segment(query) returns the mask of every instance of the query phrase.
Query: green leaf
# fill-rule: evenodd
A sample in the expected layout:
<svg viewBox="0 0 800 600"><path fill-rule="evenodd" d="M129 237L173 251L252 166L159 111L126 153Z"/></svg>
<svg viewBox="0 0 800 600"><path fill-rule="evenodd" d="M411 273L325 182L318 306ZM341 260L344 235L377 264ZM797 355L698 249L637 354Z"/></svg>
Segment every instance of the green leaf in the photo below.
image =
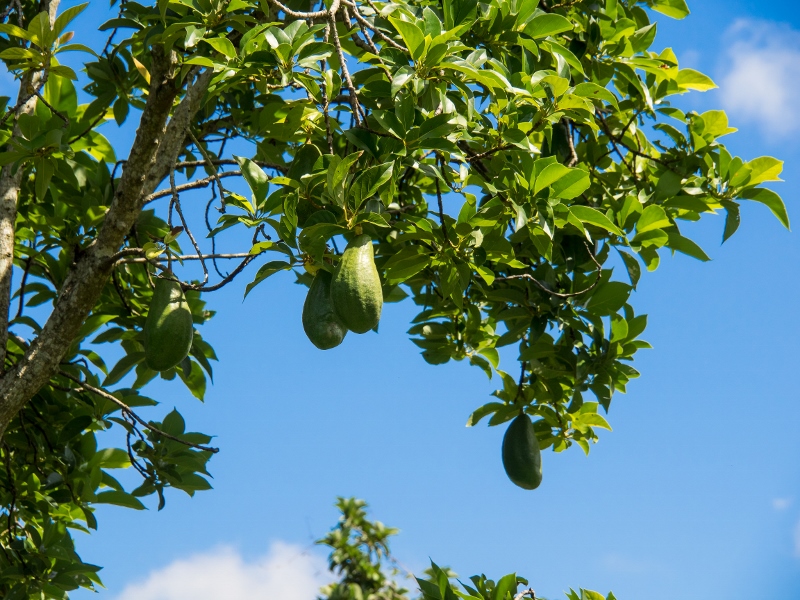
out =
<svg viewBox="0 0 800 600"><path fill-rule="evenodd" d="M572 93L581 97L588 98L594 100L603 100L611 104L616 107L618 106L618 100L614 94L609 90L593 82L587 82L579 84L575 87Z"/></svg>
<svg viewBox="0 0 800 600"><path fill-rule="evenodd" d="M750 169L750 178L747 182L748 186L753 186L768 181L782 181L779 177L783 169L784 162L774 158L766 157L760 157L746 163L744 166Z"/></svg>
<svg viewBox="0 0 800 600"><path fill-rule="evenodd" d="M414 77L414 68L407 66L403 66L393 75L391 86L391 92L392 96L396 96L406 83Z"/></svg>
<svg viewBox="0 0 800 600"><path fill-rule="evenodd" d="M126 468L130 466L130 460L126 451L118 448L106 448L96 453L91 459L88 464L89 468L100 467L106 469L115 469Z"/></svg>
<svg viewBox="0 0 800 600"><path fill-rule="evenodd" d="M571 51L561 44L554 42L542 42L541 45L544 49L548 50L552 53L557 54L564 58L567 64L583 75L585 75L583 67L580 61Z"/></svg>
<svg viewBox="0 0 800 600"><path fill-rule="evenodd" d="M21 28L16 25L2 23L4 24L0 24L0 34L4 34L12 36L31 41L32 37L28 32Z"/></svg>
<svg viewBox="0 0 800 600"><path fill-rule="evenodd" d="M117 362L103 382L103 387L107 387L113 385L119 381L133 369L138 364L143 361L145 356L144 352L133 352L125 356Z"/></svg>
<svg viewBox="0 0 800 600"><path fill-rule="evenodd" d="M185 421L180 413L175 408L171 412L166 415L161 424L160 429L169 434L175 436L179 436L185 432Z"/></svg>
<svg viewBox="0 0 800 600"><path fill-rule="evenodd" d="M569 168L559 163L553 163L548 165L537 175L534 187L534 193L537 194L541 191L549 186L570 171Z"/></svg>
<svg viewBox="0 0 800 600"><path fill-rule="evenodd" d="M633 288L635 289L641 276L641 268L638 262L634 256L617 248L617 249L625 264Z"/></svg>
<svg viewBox="0 0 800 600"><path fill-rule="evenodd" d="M576 416L575 422L581 425L586 425L605 429L612 431L611 427L604 417L596 413L583 413Z"/></svg>
<svg viewBox="0 0 800 600"><path fill-rule="evenodd" d="M467 427L471 427L477 424L480 420L489 415L492 414L505 407L505 404L494 402L496 403L489 403L480 407L470 415L466 424Z"/></svg>
<svg viewBox="0 0 800 600"><path fill-rule="evenodd" d="M637 222L636 228L637 236L646 232L671 226L671 223L663 208L658 205L650 205L643 210Z"/></svg>
<svg viewBox="0 0 800 600"><path fill-rule="evenodd" d="M387 282L393 284L400 283L412 277L424 269L430 264L431 258L420 245L414 245L404 248L393 256L385 265L386 278Z"/></svg>
<svg viewBox="0 0 800 600"><path fill-rule="evenodd" d="M552 196L556 198L568 199L572 199L584 193L591 185L590 177L586 171L577 168L571 170L551 185Z"/></svg>
<svg viewBox="0 0 800 600"><path fill-rule="evenodd" d="M707 91L716 88L717 86L711 78L693 69L681 69L678 74L677 79L677 83L681 88L692 89L699 91Z"/></svg>
<svg viewBox="0 0 800 600"><path fill-rule="evenodd" d="M327 188L330 195L339 202L343 202L344 199L342 195L343 189L343 185L353 164L359 159L363 152L355 152L340 160L335 166L332 163L328 170L327 181Z"/></svg>
<svg viewBox="0 0 800 600"><path fill-rule="evenodd" d="M731 202L726 202L722 204L725 206L726 214L726 220L723 235L723 243L735 233L740 224L740 210L738 204Z"/></svg>
<svg viewBox="0 0 800 600"><path fill-rule="evenodd" d="M698 244L690 239L683 236L675 232L668 232L669 241L668 246L673 249L692 257L705 262L711 260Z"/></svg>
<svg viewBox="0 0 800 600"><path fill-rule="evenodd" d="M689 15L690 11L685 0L653 0L652 9L675 19L682 19Z"/></svg>
<svg viewBox="0 0 800 600"><path fill-rule="evenodd" d="M71 7L65 10L56 18L53 29L53 33L54 37L59 37L69 23L89 5L89 2Z"/></svg>
<svg viewBox="0 0 800 600"><path fill-rule="evenodd" d="M210 58L199 56L193 56L186 60L185 60L183 64L196 65L214 68L215 64Z"/></svg>
<svg viewBox="0 0 800 600"><path fill-rule="evenodd" d="M570 20L558 14L543 14L535 17L525 25L523 32L534 39L547 37L560 33L573 30L574 26Z"/></svg>
<svg viewBox="0 0 800 600"><path fill-rule="evenodd" d="M216 38L204 38L202 41L208 44L222 54L229 58L236 58L237 54L236 50L231 41L223 37L218 37Z"/></svg>
<svg viewBox="0 0 800 600"><path fill-rule="evenodd" d="M790 229L790 222L784 202L778 194L771 190L763 188L750 188L742 191L740 195L742 198L752 200L766 205L770 210L779 220L783 224L786 229Z"/></svg>
<svg viewBox="0 0 800 600"><path fill-rule="evenodd" d="M388 19L397 30L402 38L412 57L415 61L419 61L424 56L425 50L425 36L422 30L415 24L390 15Z"/></svg>
<svg viewBox="0 0 800 600"><path fill-rule="evenodd" d="M276 273L283 270L287 270L291 268L291 264L284 261L270 261L262 266L258 271L253 281L246 286L244 297L248 295L253 288L267 278Z"/></svg>
<svg viewBox="0 0 800 600"><path fill-rule="evenodd" d="M254 162L249 158L233 155L233 157L239 165L242 172L242 175L250 188L256 201L258 206L265 200L269 189L269 178L265 172Z"/></svg>
<svg viewBox="0 0 800 600"><path fill-rule="evenodd" d="M617 312L625 305L632 290L632 287L621 282L612 281L601 285L594 292L591 296L587 304L587 309L601 316L606 316Z"/></svg>
<svg viewBox="0 0 800 600"><path fill-rule="evenodd" d="M478 0L443 0L443 11L445 19L445 28L449 31L466 22L471 24L475 19L477 11Z"/></svg>
<svg viewBox="0 0 800 600"><path fill-rule="evenodd" d="M624 235L605 214L593 208L579 205L569 207L570 212L581 222L597 226L617 235L622 236Z"/></svg>
<svg viewBox="0 0 800 600"><path fill-rule="evenodd" d="M111 504L137 510L144 510L145 507L140 500L128 493L114 490L102 492L96 495L94 502L99 503Z"/></svg>

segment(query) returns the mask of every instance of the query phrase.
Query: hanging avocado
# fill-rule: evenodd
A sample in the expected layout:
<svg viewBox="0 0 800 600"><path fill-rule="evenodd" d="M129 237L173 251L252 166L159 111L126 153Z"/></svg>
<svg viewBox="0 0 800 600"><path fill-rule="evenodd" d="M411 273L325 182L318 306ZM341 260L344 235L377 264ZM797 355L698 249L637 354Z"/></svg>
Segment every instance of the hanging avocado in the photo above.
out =
<svg viewBox="0 0 800 600"><path fill-rule="evenodd" d="M333 348L341 344L346 334L347 330L335 313L331 299L331 287L332 275L323 269L319 268L310 287L303 307L302 320L304 331L311 342L318 348L324 350Z"/></svg>
<svg viewBox="0 0 800 600"><path fill-rule="evenodd" d="M353 238L347 246L336 268L331 287L331 296L336 313L342 322L348 329L357 333L365 333L375 327L379 322L383 301L381 283L374 261L374 252L371 238L364 233Z"/></svg>
<svg viewBox="0 0 800 600"><path fill-rule="evenodd" d="M153 295L144 327L145 360L148 367L157 371L164 371L176 366L188 356L192 344L193 330L193 321L191 312L179 282L171 279L157 278Z"/></svg>
<svg viewBox="0 0 800 600"><path fill-rule="evenodd" d="M542 481L541 458L539 445L532 421L527 415L523 413L516 417L509 426L504 436L502 446L502 459L504 468L509 479L516 485L524 489L531 490L537 488Z"/></svg>

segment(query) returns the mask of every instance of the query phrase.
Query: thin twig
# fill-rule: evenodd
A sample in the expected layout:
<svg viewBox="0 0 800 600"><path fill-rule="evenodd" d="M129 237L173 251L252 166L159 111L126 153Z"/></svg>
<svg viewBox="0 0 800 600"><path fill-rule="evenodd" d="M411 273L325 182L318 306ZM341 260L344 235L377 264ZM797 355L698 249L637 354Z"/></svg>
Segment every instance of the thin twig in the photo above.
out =
<svg viewBox="0 0 800 600"><path fill-rule="evenodd" d="M520 361L521 370L518 382L517 392L514 399L514 404L518 400L522 392L523 384L526 372L526 365L525 361Z"/></svg>
<svg viewBox="0 0 800 600"><path fill-rule="evenodd" d="M214 183L219 178L238 176L242 175L241 171L227 171L219 173L215 176L213 176L176 186L177 193L181 193L189 190L202 188ZM144 198L143 204L147 204L153 201L164 197L171 196L173 190L167 189L152 193Z"/></svg>
<svg viewBox="0 0 800 600"><path fill-rule="evenodd" d="M125 298L121 284L119 280L118 273L115 268L112 272L112 281L118 296L128 313L132 315L137 315L140 314L136 311L134 311Z"/></svg>
<svg viewBox="0 0 800 600"><path fill-rule="evenodd" d="M597 268L596 278L593 283L586 288L578 292L566 293L561 293L550 290L548 287L528 273L514 275L510 275L496 278L495 281L502 281L518 279L525 279L531 281L541 290L551 295L561 298L569 298L582 295L590 291L596 287L600 281L602 274L602 267L598 262L586 243L584 243L591 259Z"/></svg>
<svg viewBox="0 0 800 600"><path fill-rule="evenodd" d="M339 8L340 0L334 0L330 9L320 11L304 12L294 11L277 0L268 0L287 15L297 19L310 19L323 18L336 13Z"/></svg>
<svg viewBox="0 0 800 600"><path fill-rule="evenodd" d="M210 157L205 149L191 131L190 129L188 135L203 156L207 164L211 166L213 178L214 177L219 189L221 205L220 211L224 213L225 205L225 191L216 168L215 169L213 161Z"/></svg>
<svg viewBox="0 0 800 600"><path fill-rule="evenodd" d="M142 254L144 251L140 248L128 248L115 255L112 259L116 265L121 264L154 262L154 259L150 259L143 257L123 258L129 256ZM227 253L223 254L219 253L214 254L194 255L183 255L175 256L175 258L182 261L193 260L224 259L236 259L245 258L249 256L256 256L249 253Z"/></svg>
<svg viewBox="0 0 800 600"><path fill-rule="evenodd" d="M277 171L285 174L289 169L285 166L270 162L258 160L251 161L261 167L273 169ZM191 161L180 161L175 164L175 168L178 169L202 166L208 164L208 160L195 160ZM214 159L209 162L214 165L239 165L234 159Z"/></svg>
<svg viewBox="0 0 800 600"><path fill-rule="evenodd" d="M210 234L213 230L209 218L209 213L212 205L216 199L216 192L214 187L212 185L212 193L211 197L207 203L204 212L204 222L207 228L207 232ZM212 258L212 263L217 274L222 278L223 278L227 275L222 273L217 263L216 258ZM216 254L216 236L211 236L211 248L212 254Z"/></svg>
<svg viewBox="0 0 800 600"><path fill-rule="evenodd" d="M97 118L83 131L68 141L68 144L72 144L82 138L86 135L93 131L98 124L105 119L106 112L104 109Z"/></svg>
<svg viewBox="0 0 800 600"><path fill-rule="evenodd" d="M205 285L208 281L209 277L209 272L205 263L205 259L199 246L191 231L182 211L179 196L176 191L173 196L173 203L183 226L199 258L204 275L203 281L201 285ZM170 182L174 190L174 169L172 169L170 173ZM169 256L171 257L171 252Z"/></svg>
<svg viewBox="0 0 800 600"><path fill-rule="evenodd" d="M507 144L491 149L479 154L473 154L467 157L466 161L468 162L479 161L490 156L495 153L507 150L512 148L513 146L509 144Z"/></svg>
<svg viewBox="0 0 800 600"><path fill-rule="evenodd" d="M350 75L346 62L336 27L336 22L332 12L328 17L329 22L334 44L339 60L343 78L350 94L350 101L356 126L361 125L361 117L362 113L360 105L357 98L357 92Z"/></svg>
<svg viewBox="0 0 800 600"><path fill-rule="evenodd" d="M129 416L141 425L156 434L171 440L193 448L214 453L218 453L220 448L211 447L193 443L183 440L164 431L146 422L140 417L125 403L106 391L92 386L81 380L63 371L59 371L60 375L77 383L87 390L112 402L119 406L125 414Z"/></svg>
<svg viewBox="0 0 800 600"><path fill-rule="evenodd" d="M182 288L185 290L193 290L205 292L209 292L218 290L232 281L257 255L249 255L225 278L220 282L212 286L206 287L196 285L182 284Z"/></svg>
<svg viewBox="0 0 800 600"><path fill-rule="evenodd" d="M435 184L440 222L444 239L448 245L452 245L449 239L447 227L444 215L443 202L439 179L435 177ZM443 160L439 157L441 167Z"/></svg>
<svg viewBox="0 0 800 600"><path fill-rule="evenodd" d="M343 0L343 4L353 9L355 20L363 27L370 29L378 39L386 43L396 49L408 53L408 49L387 36L375 26L370 23L361 15L355 2L351 2L347 0ZM371 8L375 10L376 14L380 14L371 2L368 2Z"/></svg>
<svg viewBox="0 0 800 600"><path fill-rule="evenodd" d="M323 103L323 113L326 129L326 138L330 154L335 154L333 144L333 138L330 120L329 109L329 98L327 84L323 83L321 88ZM323 39L326 44L329 40L331 27L330 22L326 22ZM321 72L325 74L326 68L326 60L323 58L320 62L321 68Z"/></svg>
<svg viewBox="0 0 800 600"><path fill-rule="evenodd" d="M64 127L69 127L70 121L68 117L59 111L49 103L39 91L35 91L34 94L37 98L43 102L48 109L57 116L65 123Z"/></svg>

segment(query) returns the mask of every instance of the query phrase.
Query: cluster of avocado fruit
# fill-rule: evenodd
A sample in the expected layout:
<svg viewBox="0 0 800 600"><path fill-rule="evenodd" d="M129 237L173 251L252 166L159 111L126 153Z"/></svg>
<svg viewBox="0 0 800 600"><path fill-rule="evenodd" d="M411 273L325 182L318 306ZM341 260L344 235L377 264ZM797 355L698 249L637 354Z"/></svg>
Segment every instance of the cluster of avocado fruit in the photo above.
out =
<svg viewBox="0 0 800 600"><path fill-rule="evenodd" d="M348 330L361 334L375 328L380 320L383 301L381 283L374 261L374 252L371 239L367 234L359 234L350 241L337 264L333 274L321 268L316 272L305 301L302 314L303 329L310 340L316 347L324 350L333 348L341 344ZM144 329L145 361L148 367L156 371L164 371L179 365L188 355L191 349L193 334L193 317L179 281L163 276L157 278ZM540 485L542 478L540 449L532 420L523 411L511 422L504 436L502 446L502 461L506 474L515 485L527 490L535 489Z"/></svg>
<svg viewBox="0 0 800 600"><path fill-rule="evenodd" d="M362 334L374 329L379 323L383 302L383 294L379 275L374 262L374 252L371 238L365 234L358 234L349 242L332 274L323 268L317 270L304 303L302 315L302 324L307 337L317 348L325 350L333 348L341 344L348 330Z"/></svg>
<svg viewBox="0 0 800 600"><path fill-rule="evenodd" d="M358 333L365 333L378 325L383 303L381 283L374 261L374 252L369 235L361 234L354 237L347 246L333 274L321 268L317 271L303 307L302 321L305 332L314 345L321 349L330 349L341 344L348 330ZM193 335L193 319L180 282L167 275L156 278L153 294L144 328L145 361L148 367L156 371L165 371L177 366L190 354Z"/></svg>

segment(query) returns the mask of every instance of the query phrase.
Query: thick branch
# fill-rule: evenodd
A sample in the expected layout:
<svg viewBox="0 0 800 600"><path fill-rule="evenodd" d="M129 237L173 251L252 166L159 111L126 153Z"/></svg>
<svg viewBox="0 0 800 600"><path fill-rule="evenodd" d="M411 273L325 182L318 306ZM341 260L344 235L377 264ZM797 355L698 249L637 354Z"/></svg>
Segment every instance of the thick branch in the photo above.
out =
<svg viewBox="0 0 800 600"><path fill-rule="evenodd" d="M155 163L148 175L143 191L143 195L151 195L160 182L168 176L178 157L185 147L191 120L196 113L207 90L214 73L212 69L207 69L196 77L194 81L189 85L185 96L175 111L169 123L162 143L159 147Z"/></svg>
<svg viewBox="0 0 800 600"><path fill-rule="evenodd" d="M39 335L33 341L24 356L0 380L0 436L4 433L9 422L20 409L57 371L60 362L73 342L81 326L100 296L114 265L109 260L119 249L140 213L147 186L154 178L151 173L158 163L158 152L165 134L166 123L179 89L174 77L174 60L160 47L154 47L150 90L133 146L98 236L77 262L73 264L61 290L52 312Z"/></svg>
<svg viewBox="0 0 800 600"><path fill-rule="evenodd" d="M4 373L8 336L8 324L10 307L15 241L15 225L19 195L25 168L10 164L3 167L0 173L0 374ZM47 72L27 72L21 80L17 103L13 113L15 121L11 139L21 137L18 121L20 114L31 115L35 109L39 90L47 79ZM51 26L55 21L59 0L48 0L43 3L43 9L48 12Z"/></svg>

